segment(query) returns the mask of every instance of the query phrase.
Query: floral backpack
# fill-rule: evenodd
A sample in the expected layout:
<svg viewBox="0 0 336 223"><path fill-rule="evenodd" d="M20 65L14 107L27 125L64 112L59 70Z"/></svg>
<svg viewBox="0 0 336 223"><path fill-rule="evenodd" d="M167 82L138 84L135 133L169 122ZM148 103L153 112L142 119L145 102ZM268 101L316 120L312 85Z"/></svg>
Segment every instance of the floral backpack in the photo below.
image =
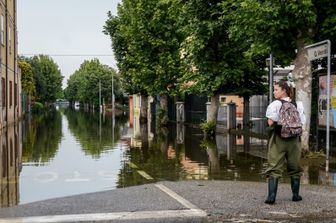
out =
<svg viewBox="0 0 336 223"><path fill-rule="evenodd" d="M279 112L279 119L277 123L278 127L279 130L277 131L280 137L283 138L291 138L299 136L303 135L302 134L302 126L299 111L298 113L297 107L295 102L290 102L282 100L279 101L283 102Z"/></svg>

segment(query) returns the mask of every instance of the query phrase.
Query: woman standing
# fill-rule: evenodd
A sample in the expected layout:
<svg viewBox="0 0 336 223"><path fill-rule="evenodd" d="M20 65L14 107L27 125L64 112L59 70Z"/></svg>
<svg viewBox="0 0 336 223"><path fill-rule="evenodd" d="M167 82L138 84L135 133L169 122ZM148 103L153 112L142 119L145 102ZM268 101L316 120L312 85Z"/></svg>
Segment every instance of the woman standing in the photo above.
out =
<svg viewBox="0 0 336 223"><path fill-rule="evenodd" d="M277 130L280 110L283 104L288 102L296 104L293 99L292 101L293 92L292 88L287 81L280 81L275 83L274 88L274 96L276 100L269 105L266 112L266 116L268 119L269 132L268 147L268 167L265 173L268 178L268 196L264 203L270 204L274 204L276 198L278 183L278 179L282 177L283 167L287 160L287 172L291 179L291 187L293 195L292 197L292 201L299 201L303 199L299 194L300 182L300 178L302 174L302 169L300 165L301 151L301 145L299 136L287 138L284 138L279 135ZM296 107L300 117L301 124L305 124L305 117L302 103L297 101Z"/></svg>

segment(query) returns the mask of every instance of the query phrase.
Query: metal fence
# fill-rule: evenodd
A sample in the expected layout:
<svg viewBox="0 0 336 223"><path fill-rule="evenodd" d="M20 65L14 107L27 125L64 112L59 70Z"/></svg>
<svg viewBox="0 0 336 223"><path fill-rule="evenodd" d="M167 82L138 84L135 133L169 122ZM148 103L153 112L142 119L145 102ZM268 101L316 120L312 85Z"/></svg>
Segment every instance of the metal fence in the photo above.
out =
<svg viewBox="0 0 336 223"><path fill-rule="evenodd" d="M186 123L193 124L199 124L204 121L206 120L206 111L192 111L188 110L190 111L185 111L185 115L186 115L185 117Z"/></svg>
<svg viewBox="0 0 336 223"><path fill-rule="evenodd" d="M251 131L255 133L262 134L266 134L266 129L267 123L266 112L267 106L251 106L250 109L250 121Z"/></svg>

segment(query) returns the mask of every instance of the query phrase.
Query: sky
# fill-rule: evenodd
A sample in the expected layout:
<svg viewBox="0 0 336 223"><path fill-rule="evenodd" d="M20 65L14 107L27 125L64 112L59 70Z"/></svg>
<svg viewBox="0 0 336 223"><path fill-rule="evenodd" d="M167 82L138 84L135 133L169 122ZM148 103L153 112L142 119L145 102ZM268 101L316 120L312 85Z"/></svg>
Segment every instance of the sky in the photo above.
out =
<svg viewBox="0 0 336 223"><path fill-rule="evenodd" d="M59 67L63 76L63 87L66 87L67 80L79 67L84 60L89 60L94 58L98 58L102 64L108 65L116 69L116 63L113 56L110 37L102 32L107 18L107 12L111 11L112 15L116 15L118 3L122 0L17 0L17 20L18 42L18 54L28 56L43 54L50 55L55 62ZM82 55L80 56L69 56L71 55Z"/></svg>

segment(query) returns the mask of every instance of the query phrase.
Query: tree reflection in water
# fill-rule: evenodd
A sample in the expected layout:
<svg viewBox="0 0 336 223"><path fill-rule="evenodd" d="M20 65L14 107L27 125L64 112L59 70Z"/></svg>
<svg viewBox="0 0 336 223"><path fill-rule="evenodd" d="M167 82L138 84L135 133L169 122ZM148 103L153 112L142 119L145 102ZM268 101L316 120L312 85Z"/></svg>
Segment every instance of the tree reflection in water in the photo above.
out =
<svg viewBox="0 0 336 223"><path fill-rule="evenodd" d="M23 140L22 161L25 162L29 162L33 165L43 165L48 162L55 157L59 147L62 137L62 117L59 111L52 109L47 112L42 112L44 113L34 115L34 117L30 117L26 118L24 122L24 126L26 126L23 137L24 141Z"/></svg>
<svg viewBox="0 0 336 223"><path fill-rule="evenodd" d="M37 198L48 198L102 190L108 188L124 187L166 180L176 181L193 179L202 180L235 180L263 182L265 180L261 174L266 166L266 139L259 139L251 134L236 135L232 134L218 134L215 139L204 139L203 135L198 128L181 124L172 124L166 127L155 127L151 123L128 125L126 116L117 116L114 123L112 115L99 116L99 114L67 109L60 109L28 117L17 125L10 128L1 135L0 159L1 163L0 168L0 207L7 207L16 205L22 201L26 202L38 200ZM305 172L302 183L335 185L336 168L335 163L331 163L329 176L325 172L321 162L308 162L304 160L304 168ZM289 178L283 177L287 183ZM49 191L44 188L53 188Z"/></svg>
<svg viewBox="0 0 336 223"><path fill-rule="evenodd" d="M155 132L150 132L148 135L147 125L142 124L141 127L147 131L139 131L135 130L137 133L130 143L130 148L124 154L124 160L126 160L120 173L118 183L120 187L131 186L151 182L163 180L186 180L190 179L211 180L231 180L264 182L265 178L262 174L267 166L267 140L264 138L258 138L254 135L245 133L241 135L231 134L218 134L215 139L204 139L203 135L198 128L176 124L171 125L166 128L157 128ZM305 170L303 181L307 183L320 184L335 184L333 180L325 179L320 166L316 167L311 163L302 163ZM137 173L138 170L143 170L151 176L153 180L146 179ZM283 182L289 183L288 177L284 174ZM329 178L335 175L335 173L330 173ZM136 170L130 164L130 163L135 164Z"/></svg>
<svg viewBox="0 0 336 223"><path fill-rule="evenodd" d="M67 109L63 114L68 118L69 128L72 133L76 138L80 144L83 150L87 155L90 155L94 158L99 160L101 153L111 148L111 135L113 134L114 138L113 141L113 145L120 141L121 133L121 128L127 120L125 116L119 116L115 117L115 121L114 130L112 127L112 114L103 116L99 116L98 112L94 113L86 112Z"/></svg>

